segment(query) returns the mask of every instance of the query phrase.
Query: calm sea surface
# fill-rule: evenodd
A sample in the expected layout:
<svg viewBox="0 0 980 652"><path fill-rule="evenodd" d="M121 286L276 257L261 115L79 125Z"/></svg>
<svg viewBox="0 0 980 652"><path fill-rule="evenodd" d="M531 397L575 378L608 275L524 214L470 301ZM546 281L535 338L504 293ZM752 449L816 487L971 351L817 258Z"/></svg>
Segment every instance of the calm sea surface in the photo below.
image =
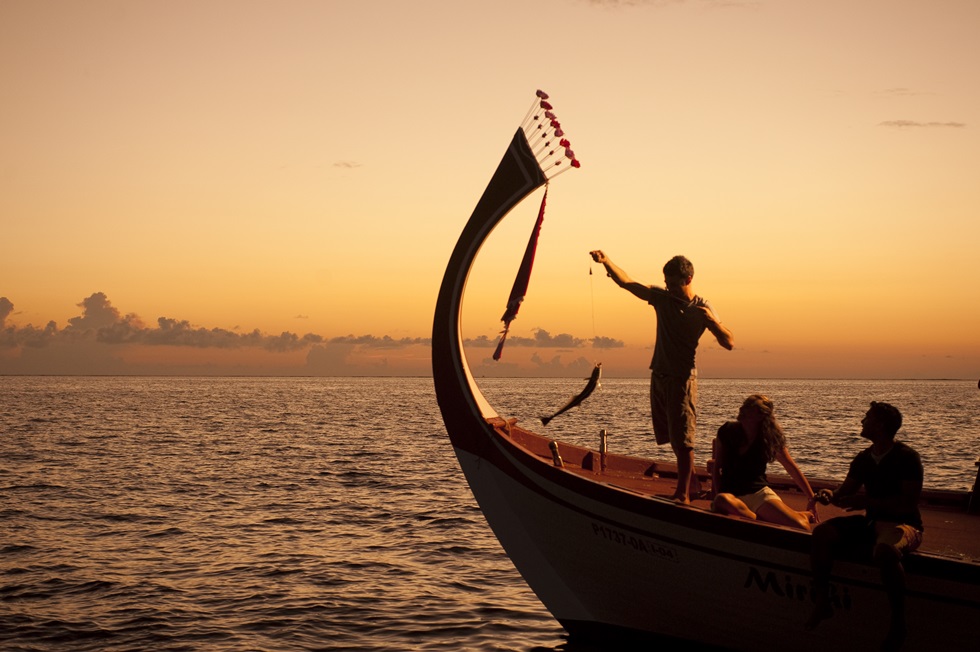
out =
<svg viewBox="0 0 980 652"><path fill-rule="evenodd" d="M0 647L4 650L576 650L518 575L488 528L461 475L446 437L429 379L0 377ZM856 433L869 400L893 401L907 417L900 437L918 449L925 460L927 486L969 490L980 450L980 392L973 381L800 381L702 380L698 464L718 424L733 418L743 397L761 391L774 398L795 458L809 476L842 477L849 459L863 446ZM600 427L608 430L611 451L658 455L649 432L648 381L610 379L582 406L554 420L546 430L555 437L595 447ZM556 411L585 385L579 379L481 380L484 393L501 413L543 431L536 417Z"/></svg>

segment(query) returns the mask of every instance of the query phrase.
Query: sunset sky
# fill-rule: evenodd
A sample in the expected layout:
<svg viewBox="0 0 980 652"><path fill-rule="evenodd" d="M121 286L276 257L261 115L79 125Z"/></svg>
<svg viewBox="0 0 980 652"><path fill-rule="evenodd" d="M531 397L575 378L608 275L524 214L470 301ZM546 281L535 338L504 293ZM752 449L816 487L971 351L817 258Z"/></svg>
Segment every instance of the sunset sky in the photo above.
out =
<svg viewBox="0 0 980 652"><path fill-rule="evenodd" d="M680 252L695 263L694 290L709 300L736 337L734 352L723 351L707 334L698 357L702 377L977 378L980 374L980 3L975 0L631 0L493 0L84 1L4 0L0 16L0 373L427 374L434 301L451 249L538 89L546 90L583 166L553 181L530 289L500 363L487 360L541 195L536 192L495 231L471 277L463 317L470 362L476 375L585 375L596 360L610 377L647 374L655 326L654 310L615 286L587 256L599 247L638 281L661 284L663 262Z"/></svg>

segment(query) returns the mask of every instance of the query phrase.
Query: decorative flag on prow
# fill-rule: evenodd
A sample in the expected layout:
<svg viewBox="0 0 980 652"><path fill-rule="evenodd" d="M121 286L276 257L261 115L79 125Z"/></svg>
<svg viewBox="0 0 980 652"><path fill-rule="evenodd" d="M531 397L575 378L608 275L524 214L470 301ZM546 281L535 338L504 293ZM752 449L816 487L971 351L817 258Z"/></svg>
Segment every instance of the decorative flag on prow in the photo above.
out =
<svg viewBox="0 0 980 652"><path fill-rule="evenodd" d="M504 323L504 329L501 334L500 340L493 355L495 361L500 359L504 343L511 323L516 317L520 307L526 295L540 231L544 216L548 189L547 185L546 187L537 218L531 234L508 300L506 309L501 319Z"/></svg>
<svg viewBox="0 0 980 652"><path fill-rule="evenodd" d="M537 90L536 99L524 120L521 127L538 163L548 180L571 168L579 168L580 164L574 153L568 140L563 137L564 133L545 92ZM507 303L506 309L501 319L505 324L493 356L494 361L500 359L510 324L515 319L527 292L546 204L548 188L547 185L537 217Z"/></svg>

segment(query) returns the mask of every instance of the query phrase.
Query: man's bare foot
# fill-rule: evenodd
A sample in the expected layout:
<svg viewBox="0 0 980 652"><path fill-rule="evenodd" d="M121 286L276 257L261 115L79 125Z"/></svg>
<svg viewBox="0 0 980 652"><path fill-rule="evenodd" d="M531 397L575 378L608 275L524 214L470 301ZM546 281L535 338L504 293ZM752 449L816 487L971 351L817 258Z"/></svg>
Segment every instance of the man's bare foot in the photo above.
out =
<svg viewBox="0 0 980 652"><path fill-rule="evenodd" d="M830 600L820 600L814 605L814 609L804 626L806 630L813 630L820 622L833 616L833 609L829 601Z"/></svg>
<svg viewBox="0 0 980 652"><path fill-rule="evenodd" d="M682 504L689 505L691 504L689 496L684 494L674 494L671 499L676 503Z"/></svg>

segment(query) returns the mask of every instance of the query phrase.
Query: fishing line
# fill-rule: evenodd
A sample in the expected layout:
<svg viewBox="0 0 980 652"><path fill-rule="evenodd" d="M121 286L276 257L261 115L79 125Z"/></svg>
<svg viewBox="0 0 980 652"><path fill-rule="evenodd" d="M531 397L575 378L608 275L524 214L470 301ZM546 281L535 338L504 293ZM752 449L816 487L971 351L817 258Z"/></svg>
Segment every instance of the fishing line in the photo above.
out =
<svg viewBox="0 0 980 652"><path fill-rule="evenodd" d="M595 348L595 341L597 337L596 320L595 313L596 315L595 306L593 270L591 263L589 269L590 290L591 298L592 323L593 327L593 348Z"/></svg>

